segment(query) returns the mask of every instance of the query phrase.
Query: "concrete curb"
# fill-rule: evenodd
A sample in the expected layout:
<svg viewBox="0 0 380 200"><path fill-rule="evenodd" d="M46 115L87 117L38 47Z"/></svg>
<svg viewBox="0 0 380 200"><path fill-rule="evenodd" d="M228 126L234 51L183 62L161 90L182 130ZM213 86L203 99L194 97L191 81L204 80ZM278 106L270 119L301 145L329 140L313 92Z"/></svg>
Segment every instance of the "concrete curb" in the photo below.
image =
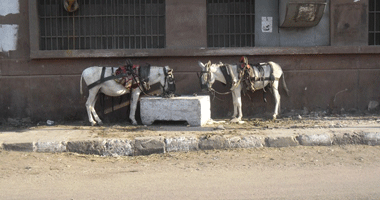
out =
<svg viewBox="0 0 380 200"><path fill-rule="evenodd" d="M303 134L296 136L279 135L271 136L262 136L254 135L240 136L218 135L209 135L198 138L194 136L185 136L169 138L165 138L161 136L155 137L138 137L133 140L119 139L101 139L81 141L62 141L40 142L12 143L4 143L0 144L0 149L12 151L39 152L61 153L62 152L73 152L83 154L91 154L103 156L134 156L156 154L171 152L183 152L205 150L243 148L254 148L273 147L278 148L294 146L320 146L343 145L352 144L361 145L380 146L380 132L361 133L326 134Z"/></svg>

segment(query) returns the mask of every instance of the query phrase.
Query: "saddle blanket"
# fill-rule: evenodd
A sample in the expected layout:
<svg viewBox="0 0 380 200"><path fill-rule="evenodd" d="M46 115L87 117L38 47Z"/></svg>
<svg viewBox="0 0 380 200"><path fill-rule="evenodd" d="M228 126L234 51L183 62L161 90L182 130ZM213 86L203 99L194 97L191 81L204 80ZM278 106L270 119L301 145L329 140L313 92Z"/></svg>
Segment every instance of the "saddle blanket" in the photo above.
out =
<svg viewBox="0 0 380 200"><path fill-rule="evenodd" d="M122 85L127 89L133 89L139 87L139 78L138 76L139 70L138 70L140 66L138 65L135 65L131 66L121 66L112 74L115 76L122 74L124 74L126 75L122 77L117 79L113 79L116 80L114 81Z"/></svg>
<svg viewBox="0 0 380 200"><path fill-rule="evenodd" d="M247 66L246 68L244 64L242 64L240 70L244 73L241 73L243 77L242 78L242 82L246 85L248 90L250 90L254 91L258 89L262 89L269 83L274 80L273 72L272 69L271 65L267 63L257 63L259 64L251 65L252 64L248 65Z"/></svg>

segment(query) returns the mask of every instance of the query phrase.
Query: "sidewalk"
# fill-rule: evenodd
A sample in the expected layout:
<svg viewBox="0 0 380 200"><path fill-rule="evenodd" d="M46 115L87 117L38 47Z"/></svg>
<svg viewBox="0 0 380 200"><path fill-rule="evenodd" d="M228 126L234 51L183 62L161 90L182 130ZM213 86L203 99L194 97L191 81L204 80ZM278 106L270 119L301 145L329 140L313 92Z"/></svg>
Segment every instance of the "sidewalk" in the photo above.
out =
<svg viewBox="0 0 380 200"><path fill-rule="evenodd" d="M284 147L303 145L304 146L323 146L352 144L367 145L380 145L380 123L376 124L350 125L340 128L331 127L299 128L240 128L237 126L230 128L226 128L222 125L211 125L206 127L170 126L111 126L99 127L64 125L52 126L33 127L22 130L0 132L0 149L17 151L38 152L50 152L54 153L65 152L74 152L84 154L94 154L104 156L132 156L171 152L237 148L245 148Z"/></svg>

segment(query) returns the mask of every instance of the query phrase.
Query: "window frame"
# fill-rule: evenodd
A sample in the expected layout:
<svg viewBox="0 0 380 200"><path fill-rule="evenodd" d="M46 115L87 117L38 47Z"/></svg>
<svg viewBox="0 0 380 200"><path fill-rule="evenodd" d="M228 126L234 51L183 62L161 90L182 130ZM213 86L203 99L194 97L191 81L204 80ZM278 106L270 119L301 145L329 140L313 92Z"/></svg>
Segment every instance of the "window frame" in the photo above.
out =
<svg viewBox="0 0 380 200"><path fill-rule="evenodd" d="M30 59L53 58L70 58L105 57L144 57L150 55L161 55L165 54L166 45L164 45L164 48L150 49L95 49L83 50L85 49L77 50L40 50L39 46L40 44L40 35L38 13L38 1L34 0L29 2L29 19L30 41Z"/></svg>
<svg viewBox="0 0 380 200"><path fill-rule="evenodd" d="M217 48L210 48L206 47L196 48L166 48L166 44L164 49L125 49L91 50L39 50L39 29L37 28L39 24L37 8L37 1L33 0L29 0L29 16L30 58L33 59L86 58L136 57L198 57L221 56L239 56L243 55L250 56L277 56L315 55L366 54L380 54L380 46L373 45L361 46L327 46L305 47L239 47ZM166 30L170 29L171 27L166 26ZM205 12L205 18L207 15Z"/></svg>
<svg viewBox="0 0 380 200"><path fill-rule="evenodd" d="M38 12L40 27L40 50L82 50L105 49L157 49L165 47L165 0L127 0L79 1L79 8L74 12L65 11L62 0L37 0L38 4Z"/></svg>
<svg viewBox="0 0 380 200"><path fill-rule="evenodd" d="M229 48L234 47L238 48L245 47L255 47L255 1L250 0L239 2L237 3L233 1L225 2L224 0L220 1L214 2L216 0L206 0L207 30L207 44L208 48ZM243 3L251 5L249 6L245 5L245 10L237 7L244 5ZM227 21L228 25L218 26L222 23ZM225 8L223 13L220 8ZM241 44L250 44L244 46ZM213 9L217 7L218 9ZM232 9L227 9L232 7ZM244 39L245 43L242 41ZM224 27L228 26L228 28Z"/></svg>
<svg viewBox="0 0 380 200"><path fill-rule="evenodd" d="M378 16L375 16L380 14L380 10L376 10L378 9L376 7L380 6L376 4L380 2L376 2L376 0L369 0L368 3L368 45L371 46L380 46L380 39L376 39L378 38L375 36L380 34L380 28L377 27L377 24L380 24L380 17L378 18L376 17ZM373 9L371 12L371 8L370 1L373 1ZM371 22L371 14L373 15L373 19L372 23L374 24L369 23ZM370 26L371 28L372 26L373 30L371 30ZM372 36L370 35L373 34ZM372 42L374 43L371 43Z"/></svg>

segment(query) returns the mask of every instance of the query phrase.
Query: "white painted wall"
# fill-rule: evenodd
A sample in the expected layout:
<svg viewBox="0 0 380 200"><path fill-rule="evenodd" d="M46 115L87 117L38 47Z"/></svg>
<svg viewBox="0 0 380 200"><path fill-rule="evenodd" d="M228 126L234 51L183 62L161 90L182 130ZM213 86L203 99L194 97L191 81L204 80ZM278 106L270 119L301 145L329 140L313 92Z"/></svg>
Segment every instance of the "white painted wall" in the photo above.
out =
<svg viewBox="0 0 380 200"><path fill-rule="evenodd" d="M18 14L19 12L19 0L0 0L0 16L5 16L9 14Z"/></svg>
<svg viewBox="0 0 380 200"><path fill-rule="evenodd" d="M16 50L17 44L17 38L19 26L14 24L11 25L7 24L0 24L0 52L7 52Z"/></svg>
<svg viewBox="0 0 380 200"><path fill-rule="evenodd" d="M17 46L17 41L18 35L19 25L15 24L0 24L0 52L7 52L16 50ZM11 14L16 14L20 13L20 11L19 0L0 0L0 17L5 16Z"/></svg>

